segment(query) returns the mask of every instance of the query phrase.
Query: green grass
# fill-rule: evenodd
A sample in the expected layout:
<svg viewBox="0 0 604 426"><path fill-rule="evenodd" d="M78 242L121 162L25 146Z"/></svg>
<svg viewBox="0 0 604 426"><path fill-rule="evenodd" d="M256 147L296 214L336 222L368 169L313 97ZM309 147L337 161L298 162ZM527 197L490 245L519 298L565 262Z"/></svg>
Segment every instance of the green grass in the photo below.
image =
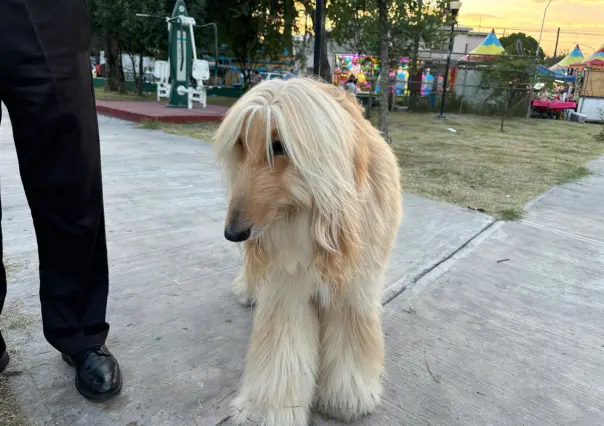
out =
<svg viewBox="0 0 604 426"><path fill-rule="evenodd" d="M158 121L152 120L145 120L140 123L140 126L145 129L154 130L161 130L162 128L162 123Z"/></svg>
<svg viewBox="0 0 604 426"><path fill-rule="evenodd" d="M509 221L514 221L522 219L524 215L524 211L520 209L511 208L507 208L500 211L495 214L500 220Z"/></svg>
<svg viewBox="0 0 604 426"><path fill-rule="evenodd" d="M404 191L432 199L456 204L479 211L483 211L501 220L519 220L523 215L523 207L527 202L553 186L578 180L591 174L586 164L604 154L604 144L595 138L602 126L553 120L523 119L506 119L504 132L500 132L500 118L469 115L449 115L447 120L436 119L435 114L392 112L389 117L389 131L394 151L398 158L402 173ZM152 126L167 132L209 141L217 127L216 123L192 124L165 124L159 123Z"/></svg>
<svg viewBox="0 0 604 426"><path fill-rule="evenodd" d="M152 101L156 101L156 94L154 93L144 92L142 96L139 96L138 94L130 92L113 92L107 91L103 88L95 88L95 96L97 100L108 101L145 101L149 102Z"/></svg>
<svg viewBox="0 0 604 426"><path fill-rule="evenodd" d="M598 126L563 121L514 119L507 120L504 133L499 131L500 119L468 115L449 115L449 120L438 120L432 114L392 113L390 117L390 136L401 167L405 191L485 212L503 220L519 220L523 215L523 207L527 202L553 186L578 180L591 174L586 164L604 154L604 144L596 141L593 136L599 131ZM455 129L456 133L450 132L449 128Z"/></svg>

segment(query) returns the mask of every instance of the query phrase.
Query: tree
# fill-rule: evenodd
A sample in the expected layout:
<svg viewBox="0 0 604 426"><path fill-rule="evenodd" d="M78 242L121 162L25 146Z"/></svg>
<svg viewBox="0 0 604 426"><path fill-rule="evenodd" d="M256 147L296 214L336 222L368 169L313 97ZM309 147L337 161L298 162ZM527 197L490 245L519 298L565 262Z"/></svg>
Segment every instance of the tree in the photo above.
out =
<svg viewBox="0 0 604 426"><path fill-rule="evenodd" d="M446 16L445 9L446 2L441 0L368 0L350 0L345 2L332 2L329 8L330 18L334 23L332 34L335 40L341 44L351 46L356 53L380 58L379 65L380 74L383 78L380 83L381 95L387 96L388 80L390 65L402 57L417 58L420 45L429 46L446 39L447 35L443 28ZM387 135L387 111L381 110L380 129ZM369 75L372 85L367 112L371 110L373 91L375 87L375 76ZM416 60L411 60L411 73L416 71ZM387 104L386 97L380 102Z"/></svg>
<svg viewBox="0 0 604 426"><path fill-rule="evenodd" d="M241 62L246 82L251 79L251 70L260 59L275 59L283 54L286 48L290 53L293 48L292 34L298 12L290 0L206 0L206 21L211 22L217 22L220 40L224 41L231 53ZM286 22L291 27L287 30L283 29Z"/></svg>
<svg viewBox="0 0 604 426"><path fill-rule="evenodd" d="M129 54L134 66L138 61L138 66L133 69L140 94L142 91L143 56L167 57L168 33L165 21L136 17L137 12L161 16L171 16L175 1L169 0L89 0L93 34L96 44L95 48L99 50L104 49L106 62L106 89L113 91L123 91L124 72L121 58L123 54ZM189 14L199 22L204 15L205 5L203 1L194 1L187 5ZM137 62L134 57L139 57ZM196 40L200 35L196 34Z"/></svg>
<svg viewBox="0 0 604 426"><path fill-rule="evenodd" d="M106 78L105 82L107 90L114 91L123 91L123 77L120 52L120 35L124 18L126 12L127 0L93 0L89 2L92 21L92 29L100 44L99 49L104 48L106 65L105 74Z"/></svg>
<svg viewBox="0 0 604 426"><path fill-rule="evenodd" d="M389 55L390 33L388 12L390 8L390 0L378 0L378 14L380 34L380 81L379 122L380 130L383 136L388 140L388 103L389 81L389 66L390 60Z"/></svg>
<svg viewBox="0 0 604 426"><path fill-rule="evenodd" d="M513 33L508 36L504 36L499 39L507 54L510 55L518 55L517 48L517 43L520 42L523 50L522 56L535 57L537 56L538 41L531 36L521 32L517 33ZM544 60L545 55L540 47L538 56L540 60Z"/></svg>

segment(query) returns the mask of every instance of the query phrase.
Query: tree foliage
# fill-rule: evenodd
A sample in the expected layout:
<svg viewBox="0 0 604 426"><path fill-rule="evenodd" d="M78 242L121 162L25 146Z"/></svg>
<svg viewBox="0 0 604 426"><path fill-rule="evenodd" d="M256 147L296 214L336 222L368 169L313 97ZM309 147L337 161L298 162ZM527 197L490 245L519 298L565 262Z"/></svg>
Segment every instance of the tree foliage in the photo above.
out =
<svg viewBox="0 0 604 426"><path fill-rule="evenodd" d="M297 13L295 9L293 0L206 0L206 21L218 23L219 38L226 47L227 53L239 60L242 64L246 64L244 71L247 80L249 80L251 69L262 59L274 59L287 52L291 55L293 48L292 32L295 28ZM289 30L284 30L285 26L289 26Z"/></svg>
<svg viewBox="0 0 604 426"><path fill-rule="evenodd" d="M349 0L331 2L328 10L330 20L334 23L332 35L335 41L347 47L355 53L379 58L378 64L381 75L380 88L380 130L387 136L387 93L389 69L396 66L401 57L411 58L411 73L415 73L418 54L420 46L431 47L446 40L447 35L443 28L446 23L446 1L436 0ZM376 73L369 72L367 76L372 85L369 102L368 115L370 110L377 77Z"/></svg>
<svg viewBox="0 0 604 426"><path fill-rule="evenodd" d="M387 0L386 5L388 18L386 22L386 34L388 38L390 58L412 57L416 39L421 45L429 47L446 39L447 35L443 28L446 22L445 1L437 0ZM379 23L378 4L380 0L350 0L343 2L331 2L328 12L330 20L334 23L332 35L335 41L351 48L356 53L379 57L380 47L380 37L384 32Z"/></svg>
<svg viewBox="0 0 604 426"><path fill-rule="evenodd" d="M517 43L521 43L522 47L522 52L521 56L536 57L537 55L538 41L531 36L521 32L517 33L513 33L507 36L502 36L499 40L508 55L518 55L517 48ZM539 50L539 59L544 59L545 55L541 47Z"/></svg>

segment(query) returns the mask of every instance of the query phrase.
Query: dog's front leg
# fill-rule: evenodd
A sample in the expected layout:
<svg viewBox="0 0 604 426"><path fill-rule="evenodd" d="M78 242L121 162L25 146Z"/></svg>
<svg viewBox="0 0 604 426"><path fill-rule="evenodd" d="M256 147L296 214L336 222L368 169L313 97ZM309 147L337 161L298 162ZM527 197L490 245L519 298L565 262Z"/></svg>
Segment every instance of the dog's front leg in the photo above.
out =
<svg viewBox="0 0 604 426"><path fill-rule="evenodd" d="M254 303L254 295L256 286L250 274L246 273L246 268L244 265L241 269L237 278L233 281L232 286L233 293L239 303L245 307L251 307Z"/></svg>
<svg viewBox="0 0 604 426"><path fill-rule="evenodd" d="M232 403L231 418L236 425L289 426L307 426L315 390L315 380L318 367L319 329L317 309L310 299L310 295L304 290L307 286L301 282L274 283L269 281L258 293L252 333L246 361L244 373L239 393Z"/></svg>
<svg viewBox="0 0 604 426"><path fill-rule="evenodd" d="M351 286L349 292L331 306L321 310L320 318L321 326L321 360L318 390L318 409L331 418L346 422L350 422L373 412L380 401L381 393L381 376L383 371L384 349L384 339L381 324L381 301L377 287L372 289Z"/></svg>

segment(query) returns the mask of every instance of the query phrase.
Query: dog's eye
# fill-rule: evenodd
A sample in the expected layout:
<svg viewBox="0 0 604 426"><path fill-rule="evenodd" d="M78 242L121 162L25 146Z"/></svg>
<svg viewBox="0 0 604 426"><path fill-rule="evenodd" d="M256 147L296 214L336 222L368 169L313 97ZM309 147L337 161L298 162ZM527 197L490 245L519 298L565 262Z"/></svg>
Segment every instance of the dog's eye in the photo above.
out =
<svg viewBox="0 0 604 426"><path fill-rule="evenodd" d="M272 148L273 154L274 156L285 155L285 151L284 150L281 141L273 141L272 144Z"/></svg>

